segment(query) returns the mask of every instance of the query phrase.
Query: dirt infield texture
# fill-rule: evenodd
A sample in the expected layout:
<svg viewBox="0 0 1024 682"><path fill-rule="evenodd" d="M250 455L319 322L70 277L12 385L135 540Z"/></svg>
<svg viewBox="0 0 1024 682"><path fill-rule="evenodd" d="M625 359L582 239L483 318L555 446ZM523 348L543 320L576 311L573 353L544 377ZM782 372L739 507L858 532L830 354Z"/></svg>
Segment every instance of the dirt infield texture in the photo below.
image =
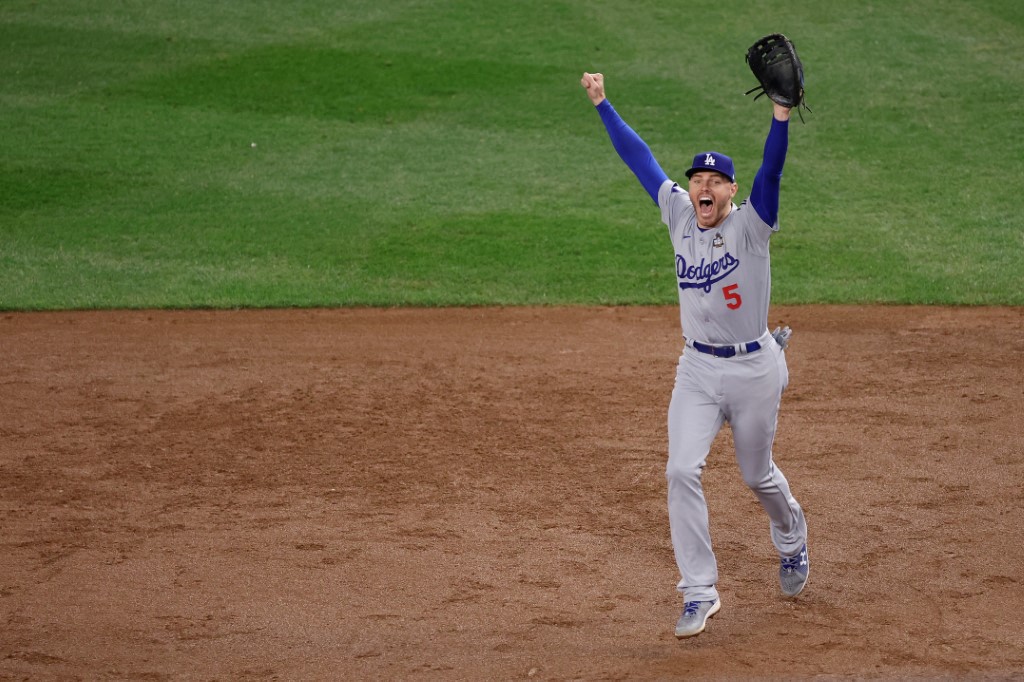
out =
<svg viewBox="0 0 1024 682"><path fill-rule="evenodd" d="M812 571L807 591L795 600L781 598L766 517L739 476L726 427L713 447L705 479L724 606L700 637L679 642L671 631L680 609L665 510L665 416L681 342L676 307L503 309L37 313L0 315L0 679L578 679L1024 677L1024 308L795 307L773 309L770 322L795 328L775 455L808 515Z"/></svg>

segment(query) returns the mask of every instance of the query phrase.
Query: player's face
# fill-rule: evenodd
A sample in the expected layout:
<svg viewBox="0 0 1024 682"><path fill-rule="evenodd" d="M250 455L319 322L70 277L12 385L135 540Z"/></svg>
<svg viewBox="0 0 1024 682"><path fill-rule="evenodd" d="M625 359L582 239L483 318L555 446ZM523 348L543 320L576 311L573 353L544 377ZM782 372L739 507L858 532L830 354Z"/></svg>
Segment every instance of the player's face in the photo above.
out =
<svg viewBox="0 0 1024 682"><path fill-rule="evenodd" d="M690 198L696 212L698 226L703 227L714 227L721 223L730 212L732 200L737 191L738 186L720 173L709 171L693 173L689 181L688 190Z"/></svg>

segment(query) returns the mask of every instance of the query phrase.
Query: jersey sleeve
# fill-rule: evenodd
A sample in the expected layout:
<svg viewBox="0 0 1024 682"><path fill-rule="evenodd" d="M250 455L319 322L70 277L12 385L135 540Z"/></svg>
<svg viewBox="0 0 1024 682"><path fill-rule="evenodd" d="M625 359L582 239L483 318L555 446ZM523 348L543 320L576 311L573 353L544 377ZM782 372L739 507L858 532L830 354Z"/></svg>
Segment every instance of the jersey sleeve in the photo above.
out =
<svg viewBox="0 0 1024 682"><path fill-rule="evenodd" d="M685 222L688 211L693 212L692 202L690 200L688 192L670 179L666 179L660 186L658 190L658 203L661 210L662 221L669 229L670 233Z"/></svg>

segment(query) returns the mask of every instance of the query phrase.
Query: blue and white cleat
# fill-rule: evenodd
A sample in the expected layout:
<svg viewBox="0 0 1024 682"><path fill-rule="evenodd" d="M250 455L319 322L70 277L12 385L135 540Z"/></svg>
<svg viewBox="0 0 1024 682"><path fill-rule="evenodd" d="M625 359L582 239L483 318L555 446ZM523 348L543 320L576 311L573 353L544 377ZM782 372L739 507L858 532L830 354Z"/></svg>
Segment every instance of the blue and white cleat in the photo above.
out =
<svg viewBox="0 0 1024 682"><path fill-rule="evenodd" d="M805 544L796 555L788 557L780 555L780 583L783 594L790 598L799 594L805 587L809 573L809 562L807 545Z"/></svg>
<svg viewBox="0 0 1024 682"><path fill-rule="evenodd" d="M721 607L720 598L712 601L691 601L685 603L683 612L676 624L675 631L675 636L680 639L694 636L699 634L705 630L707 620L718 612Z"/></svg>

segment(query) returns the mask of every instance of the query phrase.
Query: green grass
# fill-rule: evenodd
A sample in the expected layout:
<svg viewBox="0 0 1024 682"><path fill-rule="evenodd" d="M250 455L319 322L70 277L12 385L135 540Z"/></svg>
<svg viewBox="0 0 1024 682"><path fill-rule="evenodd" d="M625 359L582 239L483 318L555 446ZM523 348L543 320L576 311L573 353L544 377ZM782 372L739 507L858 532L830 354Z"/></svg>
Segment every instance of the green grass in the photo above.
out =
<svg viewBox="0 0 1024 682"><path fill-rule="evenodd" d="M744 1L699 9L653 2L523 0L509 3L404 0L199 3L192 0L52 3L5 0L0 15L0 308L12 310L121 307L547 304L673 304L673 255L656 209L616 155L578 82L582 70L603 71L615 107L646 140L669 175L679 179L696 151L717 147L736 158L742 194L750 186L769 122L770 106L743 96L753 80L742 59L747 46L765 32L782 31L794 38L805 61L811 114L807 125L793 124L782 197L781 232L773 238L774 303L835 302L1024 305L1024 220L1016 207L1024 147L1024 6L1014 0L835 3Z"/></svg>

